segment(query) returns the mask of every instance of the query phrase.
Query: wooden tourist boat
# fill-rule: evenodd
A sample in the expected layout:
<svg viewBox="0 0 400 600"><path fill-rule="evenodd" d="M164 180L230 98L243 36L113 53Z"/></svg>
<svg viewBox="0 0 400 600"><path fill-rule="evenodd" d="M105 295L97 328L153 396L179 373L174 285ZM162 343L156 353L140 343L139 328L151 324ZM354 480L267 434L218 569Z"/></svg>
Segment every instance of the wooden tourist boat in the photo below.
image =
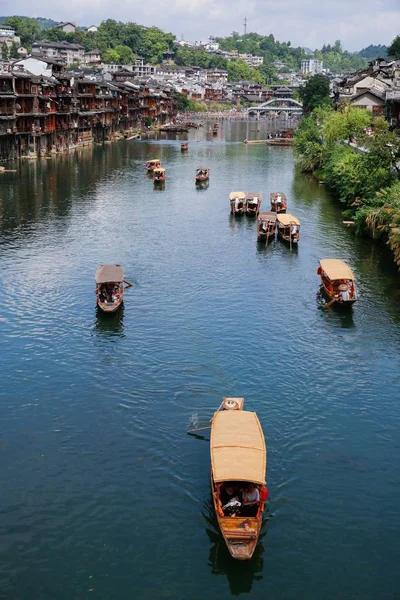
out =
<svg viewBox="0 0 400 600"><path fill-rule="evenodd" d="M231 192L229 195L231 214L239 215L244 214L245 210L245 197L246 197L245 193L241 191Z"/></svg>
<svg viewBox="0 0 400 600"><path fill-rule="evenodd" d="M196 182L200 182L209 180L209 175L210 171L209 168L204 167L200 167L196 169L196 173L195 178Z"/></svg>
<svg viewBox="0 0 400 600"><path fill-rule="evenodd" d="M110 313L115 312L121 305L123 301L124 289L124 275L122 265L114 264L116 265L102 265L98 267L95 274L96 290L97 304L102 311Z"/></svg>
<svg viewBox="0 0 400 600"><path fill-rule="evenodd" d="M290 214L277 214L277 224L278 238L287 243L292 247L298 244L299 240L300 222L296 217Z"/></svg>
<svg viewBox="0 0 400 600"><path fill-rule="evenodd" d="M166 172L165 168L162 168L158 167L153 170L153 177L154 183L164 182L166 178Z"/></svg>
<svg viewBox="0 0 400 600"><path fill-rule="evenodd" d="M188 142L182 142L180 147L181 151L188 151Z"/></svg>
<svg viewBox="0 0 400 600"><path fill-rule="evenodd" d="M321 278L321 283L323 291L329 301L327 305L334 304L338 306L347 307L352 306L358 298L355 282L355 278L353 272L346 262L340 259L321 259L317 273Z"/></svg>
<svg viewBox="0 0 400 600"><path fill-rule="evenodd" d="M270 193L270 198L271 210L276 212L277 213L282 213L286 212L287 208L287 199L285 195L281 192L274 192Z"/></svg>
<svg viewBox="0 0 400 600"><path fill-rule="evenodd" d="M266 464L267 458L265 441L262 429L256 413L243 410L244 398L224 398L220 407L214 415L211 422L210 452L211 456L211 488L214 506L219 526L231 556L239 560L247 560L251 558L257 544L262 523L262 515L268 495L266 487ZM245 499L253 503L248 504ZM251 494L249 499L246 494Z"/></svg>
<svg viewBox="0 0 400 600"><path fill-rule="evenodd" d="M161 165L161 160L159 159L154 159L147 161L145 164L145 166L148 172L152 172L155 168L159 168Z"/></svg>
<svg viewBox="0 0 400 600"><path fill-rule="evenodd" d="M258 221L257 234L259 239L267 241L275 236L276 226L276 213L272 211L263 211L258 214Z"/></svg>
<svg viewBox="0 0 400 600"><path fill-rule="evenodd" d="M265 143L268 145L277 146L293 146L293 138L290 138L281 137L277 138L267 139Z"/></svg>
<svg viewBox="0 0 400 600"><path fill-rule="evenodd" d="M245 200L245 210L246 214L255 216L259 213L261 205L261 194L253 192L247 192Z"/></svg>

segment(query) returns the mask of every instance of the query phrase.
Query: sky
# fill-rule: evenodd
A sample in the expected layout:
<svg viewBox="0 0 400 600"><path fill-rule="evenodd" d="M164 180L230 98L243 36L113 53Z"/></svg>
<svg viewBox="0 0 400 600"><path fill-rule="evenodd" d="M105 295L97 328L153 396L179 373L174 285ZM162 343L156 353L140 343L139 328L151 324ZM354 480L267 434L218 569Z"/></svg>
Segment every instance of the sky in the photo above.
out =
<svg viewBox="0 0 400 600"><path fill-rule="evenodd" d="M206 39L210 36L223 37L234 31L243 32L243 22L245 15L248 21L247 30L266 35L273 34L278 41L290 41L293 46L302 46L314 49L340 39L345 50L356 51L371 44L382 44L389 45L400 32L400 0L310 0L154 0L147 2L132 0L72 0L66 2L56 2L49 0L0 0L0 16L19 15L50 18L59 21L73 21L82 26L97 24L108 18L124 21L132 21L145 26L155 26L192 42Z"/></svg>

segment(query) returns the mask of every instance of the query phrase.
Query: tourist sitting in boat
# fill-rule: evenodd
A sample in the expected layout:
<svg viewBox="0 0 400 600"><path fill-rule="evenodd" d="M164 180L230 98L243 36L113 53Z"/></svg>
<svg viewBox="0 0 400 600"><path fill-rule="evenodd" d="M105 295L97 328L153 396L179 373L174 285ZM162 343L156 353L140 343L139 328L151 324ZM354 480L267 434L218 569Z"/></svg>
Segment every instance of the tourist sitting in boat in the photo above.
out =
<svg viewBox="0 0 400 600"><path fill-rule="evenodd" d="M258 488L252 483L248 483L243 490L243 500L241 510L241 515L245 516L254 517L257 515L260 500L260 496Z"/></svg>
<svg viewBox="0 0 400 600"><path fill-rule="evenodd" d="M220 486L220 506L223 512L224 516L230 516L238 514L241 504L237 487L231 483L227 483Z"/></svg>
<svg viewBox="0 0 400 600"><path fill-rule="evenodd" d="M299 229L297 225L295 224L294 223L291 227L291 237L292 241L297 240L299 236L298 235Z"/></svg>
<svg viewBox="0 0 400 600"><path fill-rule="evenodd" d="M276 205L277 209L280 209L282 205L282 197L278 194L276 197Z"/></svg>

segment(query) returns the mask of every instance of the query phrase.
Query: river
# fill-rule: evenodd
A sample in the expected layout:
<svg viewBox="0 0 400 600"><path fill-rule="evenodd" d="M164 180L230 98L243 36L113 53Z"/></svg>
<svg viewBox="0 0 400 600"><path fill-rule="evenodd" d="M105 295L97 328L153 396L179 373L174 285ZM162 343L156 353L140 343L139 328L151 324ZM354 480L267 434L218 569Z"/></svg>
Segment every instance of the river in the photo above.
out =
<svg viewBox="0 0 400 600"><path fill-rule="evenodd" d="M400 280L384 248L357 237L342 225L340 209L319 183L296 172L292 148L243 145L254 124L224 122L215 139L206 127L189 133L189 153L181 154L179 139L117 142L49 160L17 163L18 174L2 174L0 202L1 371L0 436L0 598L10 600L136 599L226 599L237 595L274 600L394 599L399 592L400 530L399 492ZM209 441L186 435L191 423L207 421L224 396L244 396L246 409L257 411L267 440L269 501L260 542L251 562L237 564L230 558L216 527L209 491ZM297 252L276 241L266 247L257 244L255 221L230 217L228 194L234 189L261 191L266 210L270 191L281 190L288 195L289 210L301 220L301 238ZM317 268L321 256L347 259L356 274L360 299L348 315L321 309ZM96 313L93 275L99 263L123 263L126 277L136 285L126 291L124 307L114 317ZM164 190L155 190L143 167L145 160L160 157L168 172ZM195 189L194 168L205 165L211 168L209 188Z"/></svg>

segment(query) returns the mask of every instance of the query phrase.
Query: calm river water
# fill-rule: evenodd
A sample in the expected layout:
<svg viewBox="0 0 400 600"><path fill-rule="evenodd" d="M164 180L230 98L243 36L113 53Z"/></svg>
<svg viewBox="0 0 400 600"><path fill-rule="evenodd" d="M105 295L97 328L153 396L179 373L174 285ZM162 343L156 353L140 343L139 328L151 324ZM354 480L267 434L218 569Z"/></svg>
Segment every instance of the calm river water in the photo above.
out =
<svg viewBox="0 0 400 600"><path fill-rule="evenodd" d="M242 139L260 134L249 132L253 124L225 122L214 140L206 128L191 132L189 154L181 155L179 140L123 141L51 160L18 164L18 175L3 175L0 184L1 389L0 470L0 598L9 600L226 599L239 594L272 600L399 599L400 527L400 354L400 281L385 251L342 227L340 210L318 183L295 172L292 149L243 145ZM231 560L216 527L210 500L208 440L186 435L190 423L208 420L224 396L244 396L246 409L257 411L267 439L270 498L261 540L252 561L238 564ZM262 191L266 210L270 191L281 190L287 194L290 209L302 222L300 245L296 253L276 241L266 248L257 244L254 220L230 218L228 195L232 189ZM320 257L339 257L349 261L356 274L361 298L350 315L321 310L316 271ZM96 313L93 276L98 263L123 263L126 277L137 284L126 291L124 308L114 317ZM146 159L160 157L167 170L166 190L155 190L143 167ZM211 167L210 187L198 191L194 183L194 169L203 165Z"/></svg>

